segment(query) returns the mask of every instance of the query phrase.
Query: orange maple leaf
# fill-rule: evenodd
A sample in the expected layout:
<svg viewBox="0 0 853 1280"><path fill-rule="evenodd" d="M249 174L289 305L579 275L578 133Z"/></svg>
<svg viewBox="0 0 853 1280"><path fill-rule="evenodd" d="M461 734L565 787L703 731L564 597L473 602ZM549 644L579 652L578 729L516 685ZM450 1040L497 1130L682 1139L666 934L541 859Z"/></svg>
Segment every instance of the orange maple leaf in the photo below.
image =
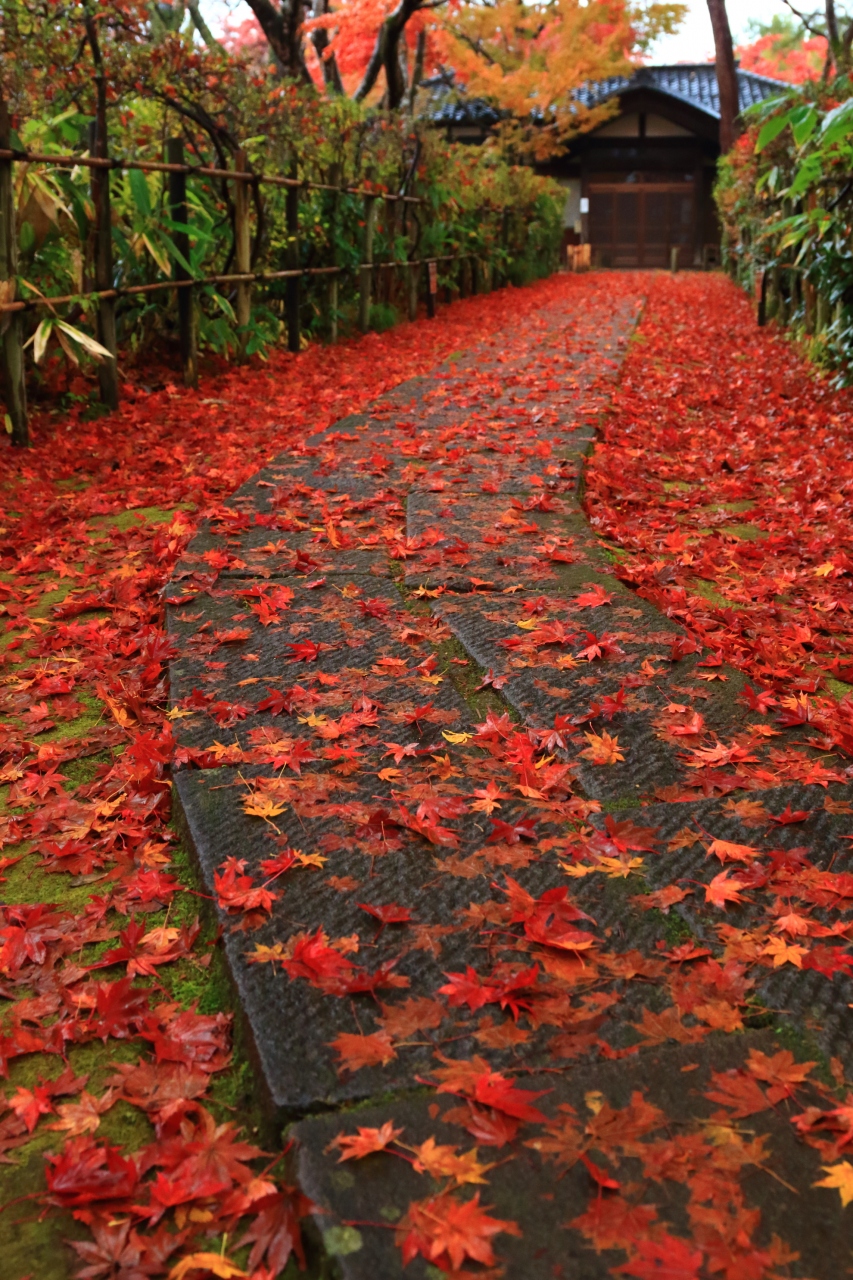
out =
<svg viewBox="0 0 853 1280"><path fill-rule="evenodd" d="M391 1119L379 1128L363 1127L359 1126L357 1134L349 1134L339 1133L331 1142L327 1150L337 1147L341 1151L338 1163L351 1159L361 1159L367 1155L384 1150L403 1133L403 1128L395 1129Z"/></svg>
<svg viewBox="0 0 853 1280"><path fill-rule="evenodd" d="M724 910L728 902L740 903L744 900L740 891L746 887L746 883L735 876L730 876L729 872L720 872L705 888L705 900Z"/></svg>
<svg viewBox="0 0 853 1280"><path fill-rule="evenodd" d="M342 1032L331 1044L342 1059L338 1069L353 1072L365 1066L386 1065L397 1056L393 1046L391 1037L385 1030L366 1035Z"/></svg>
<svg viewBox="0 0 853 1280"><path fill-rule="evenodd" d="M618 737L610 735L607 731L603 730L601 734L588 733L584 735L589 743L588 747L580 752L581 757L589 759L593 763L599 765L611 765L624 760L625 756L619 748Z"/></svg>

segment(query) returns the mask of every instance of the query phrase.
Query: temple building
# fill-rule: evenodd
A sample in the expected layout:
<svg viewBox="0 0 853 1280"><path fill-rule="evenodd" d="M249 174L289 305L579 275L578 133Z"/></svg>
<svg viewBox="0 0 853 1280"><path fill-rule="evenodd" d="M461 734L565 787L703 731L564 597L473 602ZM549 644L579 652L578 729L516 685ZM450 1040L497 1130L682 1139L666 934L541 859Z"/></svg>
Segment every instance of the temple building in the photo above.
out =
<svg viewBox="0 0 853 1280"><path fill-rule="evenodd" d="M720 235L712 193L719 150L719 96L714 63L640 67L631 77L616 77L587 87L581 93L589 105L618 97L618 112L598 128L575 139L566 154L538 167L567 187L564 244L590 243L593 266L618 268L669 267L712 266L719 260ZM461 96L442 103L432 117L452 140L482 142L499 118L498 112L483 102ZM738 70L741 111L789 86L756 74Z"/></svg>

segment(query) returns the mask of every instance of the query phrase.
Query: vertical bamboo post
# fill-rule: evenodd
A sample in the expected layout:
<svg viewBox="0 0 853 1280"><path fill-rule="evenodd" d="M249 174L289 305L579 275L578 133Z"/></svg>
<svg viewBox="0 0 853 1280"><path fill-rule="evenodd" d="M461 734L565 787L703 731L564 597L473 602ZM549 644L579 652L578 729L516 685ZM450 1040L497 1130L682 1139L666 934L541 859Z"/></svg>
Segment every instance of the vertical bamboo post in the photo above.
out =
<svg viewBox="0 0 853 1280"><path fill-rule="evenodd" d="M407 272L408 279L407 302L407 313L409 321L413 321L417 320L418 310L418 288L420 272L420 267L418 263L410 263Z"/></svg>
<svg viewBox="0 0 853 1280"><path fill-rule="evenodd" d="M373 268L373 245L377 210L376 205L377 197L369 195L364 198L365 217L364 223L363 258L360 273L359 322L360 331L364 333L368 331L370 323L371 296Z"/></svg>
<svg viewBox="0 0 853 1280"><path fill-rule="evenodd" d="M300 265L299 238L299 186L288 186L286 193L286 220L287 242L286 262L288 270L298 270ZM300 276L287 277L285 289L288 350L293 353L298 353L300 349ZM294 179L298 177L297 161L293 160L289 176Z"/></svg>
<svg viewBox="0 0 853 1280"><path fill-rule="evenodd" d="M332 253L332 266L338 266L337 245L337 235L340 199L341 167L337 162L329 168L328 182L333 187L330 220L330 238ZM328 317L327 330L329 343L337 342L338 332L339 278L338 273L331 273L328 279L328 290L327 299Z"/></svg>
<svg viewBox="0 0 853 1280"><path fill-rule="evenodd" d="M193 286L187 285L176 288L180 352L184 385L188 387L196 387L198 378ZM171 221L187 227L188 213L186 193L186 173L173 171L168 174L169 205ZM166 152L168 164L184 165L183 138L175 137L167 140ZM188 230L173 229L173 242L185 261L189 261L190 247ZM185 281L190 279L190 272L177 260L175 266L175 281Z"/></svg>
<svg viewBox="0 0 853 1280"><path fill-rule="evenodd" d="M427 292L426 296L427 304L427 312L428 318L435 318L436 312L436 301L438 285L437 268L437 263L433 260L426 262L427 282Z"/></svg>
<svg viewBox="0 0 853 1280"><path fill-rule="evenodd" d="M239 178L234 181L234 225L236 273L248 275L251 270L251 233L249 211L249 182ZM249 281L242 281L237 283L236 296L236 315L240 331L239 340L240 359L244 359L248 338L248 329L251 319L251 285ZM237 151L235 158L235 173L248 173L246 152L242 148Z"/></svg>
<svg viewBox="0 0 853 1280"><path fill-rule="evenodd" d="M407 264L403 269L403 273L407 304L407 317L410 322L417 319L418 305L418 289L420 273L420 264L415 261L415 257L419 240L419 223L416 206L406 207L404 204L403 215L403 225L406 236L406 256Z"/></svg>
<svg viewBox="0 0 853 1280"><path fill-rule="evenodd" d="M756 281L757 307L757 323L759 327L764 327L767 323L769 276L767 269L762 269L759 273Z"/></svg>
<svg viewBox="0 0 853 1280"><path fill-rule="evenodd" d="M502 253L501 262L500 281L502 286L506 286L509 278L508 265L509 219L509 211L506 207L502 210L501 221L501 247Z"/></svg>
<svg viewBox="0 0 853 1280"><path fill-rule="evenodd" d="M0 313L0 359L6 408L6 428L9 432L13 447L27 447L29 442L23 346L23 319L20 312ZM13 160L0 160L0 299L5 302L14 302L17 266L17 235L13 181ZM0 147L8 150L10 143L10 124L5 100L0 93Z"/></svg>
<svg viewBox="0 0 853 1280"><path fill-rule="evenodd" d="M106 166L91 169L91 192L95 215L95 286L97 290L112 290L113 284L112 230L110 196L110 169ZM118 385L116 323L116 302L114 298L99 298L97 327L99 343L111 354L98 365L100 400L111 410L117 409L119 400ZM96 106L93 158L108 159L106 74L99 46L96 19L86 10L86 30L95 68Z"/></svg>

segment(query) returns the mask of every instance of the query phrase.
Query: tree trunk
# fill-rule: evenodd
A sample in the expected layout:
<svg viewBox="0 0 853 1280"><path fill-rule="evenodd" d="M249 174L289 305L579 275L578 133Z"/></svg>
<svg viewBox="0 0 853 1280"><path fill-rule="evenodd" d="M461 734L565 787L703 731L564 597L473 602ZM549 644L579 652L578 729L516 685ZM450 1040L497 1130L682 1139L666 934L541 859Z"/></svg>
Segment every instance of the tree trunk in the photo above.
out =
<svg viewBox="0 0 853 1280"><path fill-rule="evenodd" d="M286 0L278 8L269 0L247 0L259 24L270 47L275 65L280 75L302 80L312 84L302 53L301 40L301 27L303 19L303 0Z"/></svg>
<svg viewBox="0 0 853 1280"><path fill-rule="evenodd" d="M344 89L334 53L324 58L324 54L330 43L328 32L325 28L318 28L311 33L311 41L321 63L326 89L331 93L343 95ZM320 16L329 12L329 5L328 0L316 0L314 8L315 16Z"/></svg>
<svg viewBox="0 0 853 1280"><path fill-rule="evenodd" d="M384 69L386 78L385 104L390 111L398 108L404 100L406 88L401 69L400 58L400 39L410 17L421 7L421 0L399 0L398 5L383 22L379 30L371 57L363 78L354 95L356 101L362 101L374 86L380 70Z"/></svg>
<svg viewBox="0 0 853 1280"><path fill-rule="evenodd" d="M707 0L715 40L716 68L720 106L720 146L722 154L726 154L732 147L738 135L737 119L739 114L739 93L732 38L724 0Z"/></svg>

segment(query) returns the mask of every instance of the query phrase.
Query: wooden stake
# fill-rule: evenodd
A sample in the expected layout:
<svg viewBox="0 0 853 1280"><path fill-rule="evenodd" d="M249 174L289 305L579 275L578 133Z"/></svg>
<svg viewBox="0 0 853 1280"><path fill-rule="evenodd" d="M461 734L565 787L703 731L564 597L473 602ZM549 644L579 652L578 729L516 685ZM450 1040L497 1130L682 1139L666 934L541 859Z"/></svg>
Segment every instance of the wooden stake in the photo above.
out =
<svg viewBox="0 0 853 1280"><path fill-rule="evenodd" d="M328 182L335 189L332 193L329 232L332 260L331 265L338 265L337 252L337 228L339 213L340 193L337 189L341 184L341 165L334 163L329 167ZM337 274L331 274L329 278L328 285L327 306L328 310L327 327L328 340L332 343L337 341L338 333L339 278Z"/></svg>
<svg viewBox="0 0 853 1280"><path fill-rule="evenodd" d="M376 196L365 196L364 204L365 210L363 263L360 274L359 325L361 332L366 333L370 326L370 316L373 269L373 246L376 218Z"/></svg>
<svg viewBox="0 0 853 1280"><path fill-rule="evenodd" d="M287 243L286 264L288 269L295 270L299 268L299 188L295 186L287 187L286 198L286 219ZM298 276L287 279L285 289L288 350L293 353L298 353L300 349L300 280ZM293 160L289 177L298 178L297 163Z"/></svg>
<svg viewBox="0 0 853 1280"><path fill-rule="evenodd" d="M29 443L23 345L23 317L21 313L6 313L0 316L0 366L2 370L4 396L6 407L5 424L15 447L27 447ZM0 164L0 294L5 302L14 301L15 279L17 268L17 233L14 200L12 159L1 159ZM0 93L0 147L8 150L10 125L6 103Z"/></svg>
<svg viewBox="0 0 853 1280"><path fill-rule="evenodd" d="M436 302L438 286L437 265L436 261L427 261L426 266L427 289L426 296L428 318L435 318L436 312Z"/></svg>
<svg viewBox="0 0 853 1280"><path fill-rule="evenodd" d="M191 286L176 289L177 301L180 351L184 386L195 387L198 381L194 291ZM170 215L173 222L186 225L188 218L186 191L186 173L169 171L169 197ZM179 136L167 140L166 153L168 162L177 165L184 165L183 141ZM189 261L190 247L188 231L174 230L172 233L174 244L185 260ZM175 262L175 280L187 280L191 275L181 263Z"/></svg>
<svg viewBox="0 0 853 1280"><path fill-rule="evenodd" d="M234 183L234 225L236 274L250 273L251 269L251 233L249 213L249 183L243 180L239 180ZM238 282L236 292L236 312L237 322L240 329L239 344L240 359L246 359L245 352L248 340L248 330L251 320L251 286L249 282ZM235 171L244 173L248 171L246 153L241 148L235 155Z"/></svg>
<svg viewBox="0 0 853 1280"><path fill-rule="evenodd" d="M108 168L93 168L91 172L91 192L95 215L95 286L97 290L111 290L113 286L112 228L110 197L110 172ZM112 410L117 409L119 401L118 384L115 298L99 298L98 303L98 340L110 353L110 357L102 359L98 366L100 397L102 403ZM95 68L96 102L93 155L100 159L108 159L106 74L99 46L96 21L87 8L85 22L87 35Z"/></svg>

